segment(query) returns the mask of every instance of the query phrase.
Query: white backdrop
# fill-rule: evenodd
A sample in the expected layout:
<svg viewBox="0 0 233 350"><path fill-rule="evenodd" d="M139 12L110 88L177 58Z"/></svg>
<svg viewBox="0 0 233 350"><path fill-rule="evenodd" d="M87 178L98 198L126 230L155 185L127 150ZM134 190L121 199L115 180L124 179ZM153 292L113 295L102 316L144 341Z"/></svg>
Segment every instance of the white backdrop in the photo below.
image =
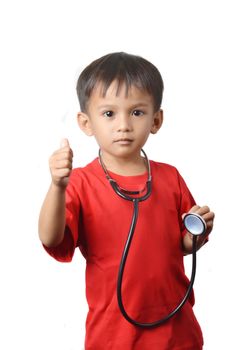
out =
<svg viewBox="0 0 233 350"><path fill-rule="evenodd" d="M232 230L230 226L232 189L232 90L233 72L232 35L233 31L231 1L180 0L172 1L105 0L93 1L64 0L26 1L3 0L0 4L0 34L1 38L0 71L0 110L1 192L0 317L0 348L6 350L20 349L67 350L83 349L86 307L85 296L85 262L78 250L71 264L61 264L51 259L43 250L38 239L37 228L38 214L50 180L48 161L50 154L58 147L62 136L69 139L75 155L74 166L83 166L97 155L95 141L81 134L76 123L76 114L79 108L75 92L76 80L81 70L95 58L114 51L124 51L143 56L154 63L162 73L165 84L165 91L163 105L165 121L159 134L151 137L145 148L150 158L175 165L184 177L199 205L208 204L216 213L215 227L209 243L198 254L198 268L195 286L196 296L195 311L204 333L206 350L233 349L231 312L233 308L232 295ZM190 259L186 257L187 273L190 265Z"/></svg>

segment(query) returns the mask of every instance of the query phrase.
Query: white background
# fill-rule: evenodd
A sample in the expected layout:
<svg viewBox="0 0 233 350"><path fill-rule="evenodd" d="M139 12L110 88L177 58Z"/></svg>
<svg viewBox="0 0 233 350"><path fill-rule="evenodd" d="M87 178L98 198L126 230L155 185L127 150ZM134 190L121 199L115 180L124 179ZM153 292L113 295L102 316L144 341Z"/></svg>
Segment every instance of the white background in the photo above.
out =
<svg viewBox="0 0 233 350"><path fill-rule="evenodd" d="M233 310L232 293L232 199L232 92L233 72L232 35L233 31L231 1L180 0L172 1L105 0L93 1L63 0L29 1L3 0L0 4L0 34L1 38L0 55L0 141L1 163L0 182L1 186L0 277L0 348L6 350L20 349L67 350L83 349L86 307L85 298L85 262L78 250L71 264L57 263L46 254L40 244L37 232L38 214L50 180L48 161L50 154L58 148L61 137L68 137L75 155L74 166L83 166L97 155L95 141L81 134L76 123L76 113L79 108L75 92L76 80L81 70L94 59L113 51L124 51L143 56L154 63L162 73L165 84L165 89L163 105L165 121L159 134L150 138L145 148L150 158L175 165L184 177L199 205L208 204L216 213L215 227L209 243L198 254L198 268L195 286L196 294L195 312L202 327L205 339L205 350L233 349L231 314ZM191 261L186 257L187 274Z"/></svg>

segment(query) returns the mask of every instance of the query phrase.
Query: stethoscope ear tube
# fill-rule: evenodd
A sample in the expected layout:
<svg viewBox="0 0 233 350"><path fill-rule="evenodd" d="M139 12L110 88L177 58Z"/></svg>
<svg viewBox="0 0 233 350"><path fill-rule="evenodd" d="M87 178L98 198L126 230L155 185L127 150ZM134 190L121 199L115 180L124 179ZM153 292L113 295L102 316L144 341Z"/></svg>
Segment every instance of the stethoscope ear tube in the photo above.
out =
<svg viewBox="0 0 233 350"><path fill-rule="evenodd" d="M188 288L185 295L181 301L175 309L171 311L168 315L160 319L150 323L143 322L139 322L131 318L126 311L123 303L122 296L122 284L125 266L128 254L133 237L137 221L139 209L139 205L140 198L136 198L132 200L134 205L134 210L129 232L125 245L122 256L119 268L117 283L117 298L119 307L122 314L126 320L135 326L142 328L147 328L147 329L156 327L164 323L174 316L183 306L189 298L192 291L193 286L195 278L196 270L196 256L197 236L195 235L193 236L192 245L192 269L190 281Z"/></svg>

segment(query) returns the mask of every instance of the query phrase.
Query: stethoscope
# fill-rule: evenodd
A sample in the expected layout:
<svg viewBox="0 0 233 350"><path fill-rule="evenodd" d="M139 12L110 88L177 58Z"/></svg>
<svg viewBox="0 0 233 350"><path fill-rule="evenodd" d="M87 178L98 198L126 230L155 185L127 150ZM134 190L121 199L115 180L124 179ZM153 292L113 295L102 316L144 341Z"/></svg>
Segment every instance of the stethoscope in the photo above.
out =
<svg viewBox="0 0 233 350"><path fill-rule="evenodd" d="M206 223L202 217L195 213L189 213L184 216L183 221L185 228L193 235L192 246L192 266L190 282L185 295L182 300L175 309L171 311L168 315L158 320L149 323L139 322L131 318L126 311L122 299L122 284L123 276L128 254L135 230L137 222L139 210L139 203L147 199L151 195L152 189L152 180L150 163L145 152L141 150L144 156L148 172L148 176L145 188L140 191L131 191L121 188L113 178L111 178L103 161L100 149L99 154L99 160L108 181L117 195L126 200L133 202L133 213L130 227L126 242L123 251L120 263L117 282L117 298L119 307L122 314L126 320L137 327L146 328L152 328L160 325L164 323L174 316L181 309L188 299L192 290L195 278L196 270L196 266L197 236L204 234L206 231ZM141 194L141 196L137 197L133 197L133 196ZM142 193L146 190L145 194Z"/></svg>

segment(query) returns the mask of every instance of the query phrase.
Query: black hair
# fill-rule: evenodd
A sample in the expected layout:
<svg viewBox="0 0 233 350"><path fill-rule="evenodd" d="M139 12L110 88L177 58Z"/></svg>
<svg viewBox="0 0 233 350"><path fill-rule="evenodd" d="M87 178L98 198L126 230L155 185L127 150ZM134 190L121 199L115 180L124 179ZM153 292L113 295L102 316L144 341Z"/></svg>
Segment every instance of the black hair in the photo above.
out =
<svg viewBox="0 0 233 350"><path fill-rule="evenodd" d="M76 88L80 105L81 111L86 112L88 107L88 101L95 87L100 83L102 88L102 94L105 95L111 83L115 80L119 83L118 84L116 95L118 93L122 85L125 84L126 88L126 95L131 86L135 86L140 89L147 91L152 96L154 103L154 107L156 111L160 109L164 87L161 75L157 68L150 62L143 58L142 57L122 52L117 52L108 54L94 61L83 70L79 77Z"/></svg>

